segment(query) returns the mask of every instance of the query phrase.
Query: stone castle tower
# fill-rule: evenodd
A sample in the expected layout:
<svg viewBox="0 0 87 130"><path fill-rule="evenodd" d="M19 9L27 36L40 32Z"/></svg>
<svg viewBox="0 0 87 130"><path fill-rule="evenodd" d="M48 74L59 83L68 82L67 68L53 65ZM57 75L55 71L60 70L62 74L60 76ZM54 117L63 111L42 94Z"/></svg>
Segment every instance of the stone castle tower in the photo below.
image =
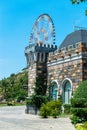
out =
<svg viewBox="0 0 87 130"><path fill-rule="evenodd" d="M29 45L29 46L25 48L25 54L27 59L28 71L28 96L31 96L33 93L33 88L35 85L36 77L39 76L44 77L44 83L47 87L47 61L49 53L50 52L54 52L57 48L57 46L53 45L40 44L36 43L38 44Z"/></svg>

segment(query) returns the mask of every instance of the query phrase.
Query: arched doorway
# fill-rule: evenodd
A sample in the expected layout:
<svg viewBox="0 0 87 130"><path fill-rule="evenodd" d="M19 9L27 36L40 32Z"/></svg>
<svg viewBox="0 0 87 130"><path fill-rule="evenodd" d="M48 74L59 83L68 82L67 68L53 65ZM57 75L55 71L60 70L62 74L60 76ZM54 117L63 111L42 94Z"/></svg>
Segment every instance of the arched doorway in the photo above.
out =
<svg viewBox="0 0 87 130"><path fill-rule="evenodd" d="M57 100L58 98L58 83L55 81L53 81L50 86L49 89L49 93L51 101L52 100Z"/></svg>
<svg viewBox="0 0 87 130"><path fill-rule="evenodd" d="M70 103L70 100L72 92L72 87L71 80L65 79L62 84L62 95L63 103L68 104Z"/></svg>

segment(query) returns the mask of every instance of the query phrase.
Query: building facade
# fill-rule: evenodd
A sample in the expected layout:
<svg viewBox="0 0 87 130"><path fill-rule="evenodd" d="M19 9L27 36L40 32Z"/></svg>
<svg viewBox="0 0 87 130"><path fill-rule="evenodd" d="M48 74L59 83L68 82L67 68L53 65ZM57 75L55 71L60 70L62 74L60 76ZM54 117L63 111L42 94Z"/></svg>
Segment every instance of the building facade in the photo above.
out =
<svg viewBox="0 0 87 130"><path fill-rule="evenodd" d="M87 30L78 30L68 35L60 46L59 49L60 50L57 50L53 53L51 53L49 54L47 66L48 70L48 83L51 82L53 84L50 88L50 94L53 100L58 98L58 96L62 95L63 102L67 104L68 103L70 103L70 99L73 95L73 93L78 86L80 82L87 79Z"/></svg>
<svg viewBox="0 0 87 130"><path fill-rule="evenodd" d="M87 80L87 30L81 29L80 29L73 32L66 36L66 37L59 47L52 45L38 44L29 45L29 46L25 48L25 54L27 59L28 69L28 96L30 96L34 93L33 88L35 86L35 82L36 78L38 75L43 77L44 83L46 87L46 93L50 95L50 98L53 100L57 100L61 95L62 97L63 103L68 104L70 103L70 98L72 97L75 90L78 86L83 80Z"/></svg>
<svg viewBox="0 0 87 130"><path fill-rule="evenodd" d="M53 84L53 87L51 88L52 98L58 98L58 95L62 95L63 102L65 103L69 103L70 101L70 99L73 95L74 90L78 87L79 83L87 79L87 30L78 30L70 34L66 37L61 45L60 44L59 50L56 50L53 55L52 53L49 54L48 63L48 83L50 80ZM56 87L56 91L55 89Z"/></svg>

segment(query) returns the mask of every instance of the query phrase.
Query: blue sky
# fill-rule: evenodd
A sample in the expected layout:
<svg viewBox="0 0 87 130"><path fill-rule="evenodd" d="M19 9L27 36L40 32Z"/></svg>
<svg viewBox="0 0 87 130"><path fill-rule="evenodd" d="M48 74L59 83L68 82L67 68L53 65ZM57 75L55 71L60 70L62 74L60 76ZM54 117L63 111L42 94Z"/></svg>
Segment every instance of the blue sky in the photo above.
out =
<svg viewBox="0 0 87 130"><path fill-rule="evenodd" d="M26 67L26 59L24 54L24 50L27 45L29 44L29 40L30 34L32 30L32 27L34 23L38 16L44 13L46 13L50 15L54 23L56 32L56 44L59 45L64 39L66 35L74 31L74 23L76 26L87 27L87 18L84 13L85 10L87 6L87 3L82 4L78 5L72 5L70 1L71 0L60 0L62 1L54 0L0 0L0 79L10 76L10 74L14 73L18 73L22 68Z"/></svg>

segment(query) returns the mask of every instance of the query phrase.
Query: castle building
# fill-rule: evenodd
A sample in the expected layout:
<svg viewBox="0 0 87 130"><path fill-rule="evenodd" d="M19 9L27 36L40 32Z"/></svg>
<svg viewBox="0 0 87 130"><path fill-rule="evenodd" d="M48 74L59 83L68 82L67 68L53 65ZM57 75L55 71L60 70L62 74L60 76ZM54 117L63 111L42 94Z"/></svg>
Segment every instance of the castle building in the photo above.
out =
<svg viewBox="0 0 87 130"><path fill-rule="evenodd" d="M58 99L58 96L62 95L63 102L67 104L70 103L70 99L73 95L73 93L78 86L83 80L87 80L87 30L84 30L80 29L82 30L78 30L74 32L73 32L67 36L66 37L60 46L57 50L49 54L47 65L48 73L48 85L51 80L52 86L48 86L50 87L50 94L52 99Z"/></svg>
<svg viewBox="0 0 87 130"><path fill-rule="evenodd" d="M34 89L36 78L36 77L40 76L44 82L43 87L46 87L46 93L49 94L49 95L52 100L57 100L61 95L62 97L63 103L68 104L70 103L70 98L72 97L75 90L78 86L83 80L87 80L87 30L82 28L80 29L75 31L66 36L62 43L61 43L59 47L53 44L54 45L46 44L42 43L42 44L37 43L31 44L25 48L25 55L27 59L28 71L28 96L31 96L34 92L33 87Z"/></svg>

